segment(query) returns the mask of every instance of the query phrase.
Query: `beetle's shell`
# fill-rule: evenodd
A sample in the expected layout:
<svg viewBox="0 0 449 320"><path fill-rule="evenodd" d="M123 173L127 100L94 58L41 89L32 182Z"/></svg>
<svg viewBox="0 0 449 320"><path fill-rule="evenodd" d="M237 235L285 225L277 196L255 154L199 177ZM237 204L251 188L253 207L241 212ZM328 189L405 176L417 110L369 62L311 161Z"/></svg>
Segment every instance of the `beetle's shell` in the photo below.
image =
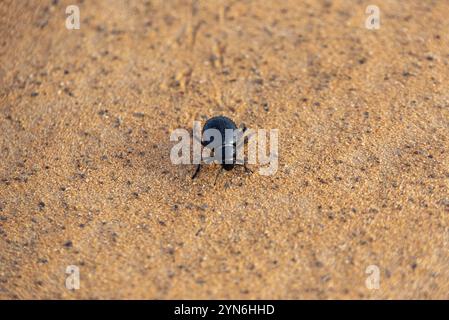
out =
<svg viewBox="0 0 449 320"><path fill-rule="evenodd" d="M222 137L222 141L224 141L225 137L225 130L228 129L236 130L237 128L236 123L235 125L234 121L227 117L223 116L216 116L207 120L203 127L202 133L203 131L203 134L206 130L211 129L216 129L220 132ZM204 143L202 144L207 144L213 141L213 136L211 140ZM227 143L231 143L234 141L230 141Z"/></svg>
<svg viewBox="0 0 449 320"><path fill-rule="evenodd" d="M217 116L211 118L207 120L203 128L203 135L206 130L211 129L215 129L220 132L222 141L220 146L214 148L214 152L219 152L215 154L218 156L218 160L222 165L225 170L230 170L234 167L235 161L235 132L231 135L226 136L226 130L229 129L233 130L237 130L237 126L235 124L231 119L224 116ZM214 141L214 137L210 136L210 141L202 141L202 145L206 146Z"/></svg>
<svg viewBox="0 0 449 320"><path fill-rule="evenodd" d="M212 129L213 128L219 130L223 135L226 129L237 129L237 127L233 120L227 117L223 116L216 116L207 120L203 127L203 132L208 129Z"/></svg>

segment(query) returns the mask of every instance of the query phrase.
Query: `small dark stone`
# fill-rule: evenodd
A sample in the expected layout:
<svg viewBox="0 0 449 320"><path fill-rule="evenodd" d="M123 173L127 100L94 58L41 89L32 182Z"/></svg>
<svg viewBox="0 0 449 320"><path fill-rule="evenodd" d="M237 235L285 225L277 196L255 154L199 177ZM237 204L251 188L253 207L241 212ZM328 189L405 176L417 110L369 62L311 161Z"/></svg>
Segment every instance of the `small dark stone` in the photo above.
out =
<svg viewBox="0 0 449 320"><path fill-rule="evenodd" d="M145 114L140 112L137 112L133 113L133 116L138 118L142 118L146 115Z"/></svg>
<svg viewBox="0 0 449 320"><path fill-rule="evenodd" d="M68 240L70 241L67 241L65 244L64 242L64 246L67 248L69 248L73 247L73 245L72 241Z"/></svg>
<svg viewBox="0 0 449 320"><path fill-rule="evenodd" d="M39 95L39 93L37 92L32 92L31 95L31 97L35 97Z"/></svg>
<svg viewBox="0 0 449 320"><path fill-rule="evenodd" d="M198 230L197 231L195 234L195 236L199 236L204 230L205 229L201 228Z"/></svg>
<svg viewBox="0 0 449 320"><path fill-rule="evenodd" d="M401 74L405 77L410 77L411 75L411 73L407 71L405 71Z"/></svg>
<svg viewBox="0 0 449 320"><path fill-rule="evenodd" d="M43 210L45 207L45 203L41 201L38 203L38 206L39 210Z"/></svg>

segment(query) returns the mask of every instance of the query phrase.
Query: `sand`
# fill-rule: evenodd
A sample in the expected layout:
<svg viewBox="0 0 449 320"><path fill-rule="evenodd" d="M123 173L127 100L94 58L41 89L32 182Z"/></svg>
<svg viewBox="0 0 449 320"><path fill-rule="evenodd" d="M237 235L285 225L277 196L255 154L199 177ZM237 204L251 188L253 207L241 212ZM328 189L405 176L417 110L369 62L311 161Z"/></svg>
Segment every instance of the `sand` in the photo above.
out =
<svg viewBox="0 0 449 320"><path fill-rule="evenodd" d="M24 1L2 0L0 4L0 299L230 299L353 299L449 299L449 19L449 1L375 1L381 12L380 30L365 29L366 8L372 1L72 1ZM251 176L239 168L222 174L214 186L218 165L207 166L193 182L194 165L172 165L170 133L177 128L191 128L194 120L202 121L214 115L225 115L254 129L279 129L279 169L274 176L261 176L256 170ZM80 30L65 29L65 7L78 2L81 15ZM80 289L66 289L66 268L72 264L80 269ZM379 271L379 289L366 286L369 265Z"/></svg>

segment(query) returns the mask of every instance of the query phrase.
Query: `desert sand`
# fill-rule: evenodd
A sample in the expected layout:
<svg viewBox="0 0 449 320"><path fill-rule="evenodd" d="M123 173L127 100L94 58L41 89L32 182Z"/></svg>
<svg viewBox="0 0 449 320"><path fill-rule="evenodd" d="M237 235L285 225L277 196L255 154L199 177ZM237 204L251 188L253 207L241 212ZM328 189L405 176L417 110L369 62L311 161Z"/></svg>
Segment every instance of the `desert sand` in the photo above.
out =
<svg viewBox="0 0 449 320"><path fill-rule="evenodd" d="M0 299L331 299L449 299L449 1L317 1L123 1L0 1ZM225 115L252 128L279 129L279 170L272 176L259 175L256 164L252 175L239 168L222 174L214 186L218 165L208 165L193 182L194 165L172 165L170 133L177 128L191 129L193 120L203 121L213 115ZM79 31L66 29L66 6L78 4L81 20ZM380 29L366 29L366 7L372 3L380 8ZM73 265L80 269L80 289L66 289L66 267ZM369 265L379 270L379 289L367 286Z"/></svg>

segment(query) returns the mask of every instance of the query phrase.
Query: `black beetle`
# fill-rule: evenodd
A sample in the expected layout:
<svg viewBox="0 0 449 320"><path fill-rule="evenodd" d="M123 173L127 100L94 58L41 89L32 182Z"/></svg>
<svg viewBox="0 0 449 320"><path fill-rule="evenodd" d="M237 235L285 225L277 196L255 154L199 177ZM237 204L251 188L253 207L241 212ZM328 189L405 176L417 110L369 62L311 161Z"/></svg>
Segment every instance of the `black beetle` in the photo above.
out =
<svg viewBox="0 0 449 320"><path fill-rule="evenodd" d="M215 184L218 177L222 170L230 171L237 165L243 165L246 172L252 173L252 170L247 167L245 162L239 162L237 158L237 148L238 144L247 142L249 137L242 137L243 141L237 141L237 137L235 135L231 136L225 136L225 129L238 130L238 129L234 121L227 117L223 116L216 116L207 120L203 127L202 131L203 135L205 131L210 129L214 129L218 130L222 138L221 146L214 151L219 151L222 155L218 157L220 161L222 168L217 174L215 180ZM214 141L212 136L209 141L201 140L201 144L205 147ZM196 178L201 168L201 164L198 164L192 179ZM247 130L245 125L241 125L242 134Z"/></svg>

